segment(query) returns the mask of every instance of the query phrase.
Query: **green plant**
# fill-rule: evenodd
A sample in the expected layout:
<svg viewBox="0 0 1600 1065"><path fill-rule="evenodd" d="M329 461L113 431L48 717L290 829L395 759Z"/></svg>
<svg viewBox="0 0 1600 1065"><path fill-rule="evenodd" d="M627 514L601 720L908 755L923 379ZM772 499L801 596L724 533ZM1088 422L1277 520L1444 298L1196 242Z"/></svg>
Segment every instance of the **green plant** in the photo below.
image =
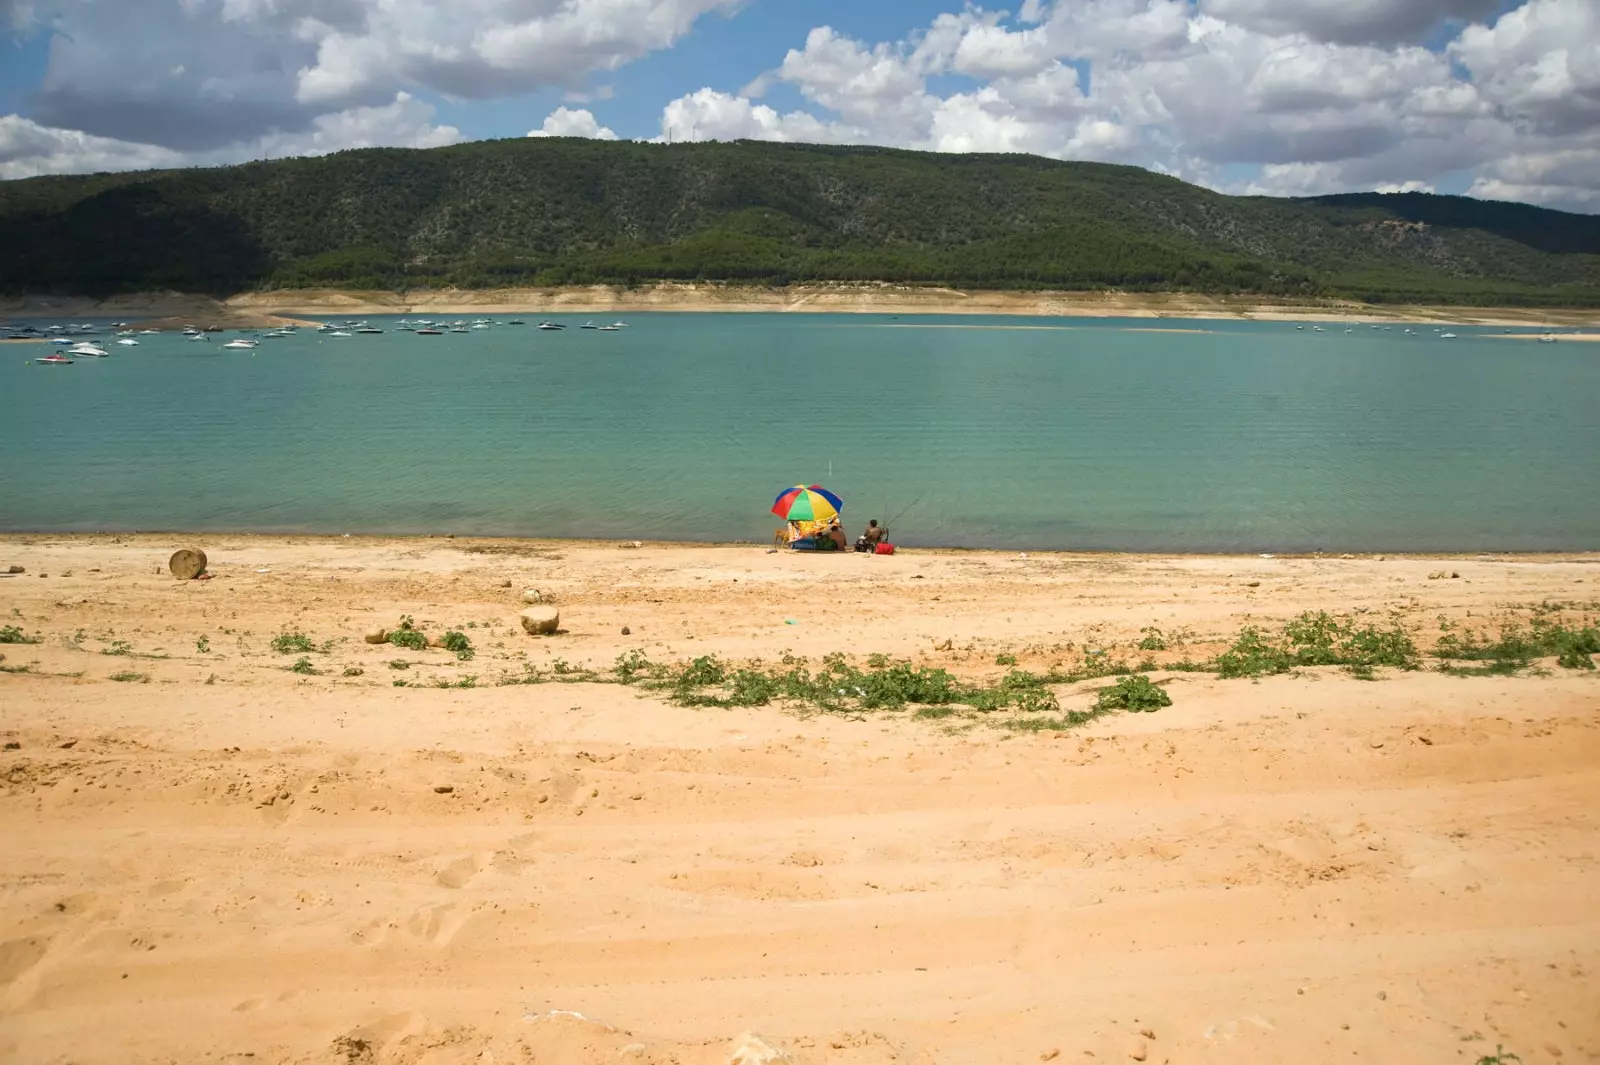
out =
<svg viewBox="0 0 1600 1065"><path fill-rule="evenodd" d="M471 660L475 656L475 652L468 637L460 631L447 631L442 641L442 645L445 649L455 653L458 660L463 661Z"/></svg>
<svg viewBox="0 0 1600 1065"><path fill-rule="evenodd" d="M210 652L210 643L208 637L202 636L195 640L196 649L198 653L204 654Z"/></svg>
<svg viewBox="0 0 1600 1065"><path fill-rule="evenodd" d="M617 656L613 671L620 682L626 684L631 683L639 677L653 675L656 669L642 650L634 649Z"/></svg>
<svg viewBox="0 0 1600 1065"><path fill-rule="evenodd" d="M318 671L313 664L310 658L302 656L293 663L289 668L290 671L302 675L317 675Z"/></svg>
<svg viewBox="0 0 1600 1065"><path fill-rule="evenodd" d="M434 687L442 689L470 689L476 687L477 679L475 675L469 675L452 682L441 678L434 680Z"/></svg>
<svg viewBox="0 0 1600 1065"><path fill-rule="evenodd" d="M281 654L314 652L316 648L312 640L300 631L281 633L272 639L270 645L273 651Z"/></svg>
<svg viewBox="0 0 1600 1065"><path fill-rule="evenodd" d="M363 668L351 666L344 669L341 675L344 677L356 677L364 675Z"/></svg>
<svg viewBox="0 0 1600 1065"><path fill-rule="evenodd" d="M1168 647L1168 641L1160 629L1153 626L1148 626L1141 629L1141 638L1137 645L1138 649L1145 651L1165 651Z"/></svg>
<svg viewBox="0 0 1600 1065"><path fill-rule="evenodd" d="M37 637L29 638L20 627L8 625L0 628L0 644L34 644L40 642Z"/></svg>
<svg viewBox="0 0 1600 1065"><path fill-rule="evenodd" d="M127 682L148 683L150 679L148 675L131 671L121 671L110 676L109 679L116 682Z"/></svg>
<svg viewBox="0 0 1600 1065"><path fill-rule="evenodd" d="M411 664L410 661L399 659L388 661L389 668L393 670L405 670L410 668Z"/></svg>
<svg viewBox="0 0 1600 1065"><path fill-rule="evenodd" d="M1151 712L1173 704L1170 695L1162 688L1152 682L1145 675L1133 675L1121 679L1111 686L1100 690L1094 707L1098 710L1124 710L1132 712Z"/></svg>
<svg viewBox="0 0 1600 1065"><path fill-rule="evenodd" d="M1502 1045L1497 1044L1496 1051L1493 1055L1484 1055L1478 1059L1475 1065L1509 1065L1514 1062L1520 1064L1522 1059L1516 1054L1505 1051Z"/></svg>
<svg viewBox="0 0 1600 1065"><path fill-rule="evenodd" d="M34 664L25 664L13 665L0 663L0 673L15 674L25 674L34 672Z"/></svg>
<svg viewBox="0 0 1600 1065"><path fill-rule="evenodd" d="M427 639L424 633L415 628L411 615L403 615L398 628L391 630L388 636L388 641L391 645L412 650L424 650L427 646Z"/></svg>
<svg viewBox="0 0 1600 1065"><path fill-rule="evenodd" d="M128 641L120 640L113 640L110 644L109 648L103 650L103 654L114 656L128 656L132 654L132 646Z"/></svg>
<svg viewBox="0 0 1600 1065"><path fill-rule="evenodd" d="M997 654L994 664L1004 666L1015 666L1017 663L1017 657L1013 654L1007 653Z"/></svg>
<svg viewBox="0 0 1600 1065"><path fill-rule="evenodd" d="M1418 668L1421 660L1414 643L1406 632L1397 626L1385 631L1372 626L1356 627L1351 621L1338 619L1324 612L1306 612L1288 622L1281 634L1273 636L1252 625L1242 629L1232 645L1215 659L1219 674L1226 678L1251 677L1282 673L1301 667L1339 665L1367 668L1389 666L1409 670Z"/></svg>

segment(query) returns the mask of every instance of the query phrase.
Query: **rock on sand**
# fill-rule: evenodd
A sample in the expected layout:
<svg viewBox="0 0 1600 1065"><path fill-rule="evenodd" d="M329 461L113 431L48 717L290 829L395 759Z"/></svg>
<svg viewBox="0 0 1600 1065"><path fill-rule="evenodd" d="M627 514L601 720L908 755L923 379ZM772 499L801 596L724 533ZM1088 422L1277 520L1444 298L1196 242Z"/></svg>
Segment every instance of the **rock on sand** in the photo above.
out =
<svg viewBox="0 0 1600 1065"><path fill-rule="evenodd" d="M521 611L519 616L521 625L526 632L534 635L555 633L558 629L560 621L559 613L554 607L538 606Z"/></svg>
<svg viewBox="0 0 1600 1065"><path fill-rule="evenodd" d="M752 1031L741 1034L734 1042L726 1065L791 1065L793 1059L785 1052L772 1046Z"/></svg>

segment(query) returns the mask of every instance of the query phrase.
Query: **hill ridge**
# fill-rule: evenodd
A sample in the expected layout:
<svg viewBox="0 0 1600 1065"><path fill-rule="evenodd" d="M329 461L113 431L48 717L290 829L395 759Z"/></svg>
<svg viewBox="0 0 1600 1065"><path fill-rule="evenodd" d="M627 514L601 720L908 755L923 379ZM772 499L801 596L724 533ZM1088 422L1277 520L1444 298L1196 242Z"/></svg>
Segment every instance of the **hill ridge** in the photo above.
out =
<svg viewBox="0 0 1600 1065"><path fill-rule="evenodd" d="M264 289L336 287L397 290L705 280L766 284L873 281L994 289L1169 291L1504 306L1600 306L1600 219L1526 205L1420 193L1361 193L1294 199L1225 195L1136 167L1009 154L942 154L887 148L742 141L668 145L559 138L520 138L425 149L376 148L220 168L32 178L0 183L0 293L102 295L157 289L220 295Z"/></svg>

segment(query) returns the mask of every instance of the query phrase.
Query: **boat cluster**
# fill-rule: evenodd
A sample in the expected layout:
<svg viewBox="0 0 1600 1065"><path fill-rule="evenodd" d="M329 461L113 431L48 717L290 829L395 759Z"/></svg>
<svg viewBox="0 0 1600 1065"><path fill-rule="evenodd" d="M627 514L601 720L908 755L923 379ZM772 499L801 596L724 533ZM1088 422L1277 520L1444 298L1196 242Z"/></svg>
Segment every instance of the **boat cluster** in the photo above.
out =
<svg viewBox="0 0 1600 1065"><path fill-rule="evenodd" d="M499 322L489 318L479 318L472 321L460 320L448 322L425 319L402 319L396 327L401 331L407 331L419 335L441 336L447 333L468 333L480 330L488 330L498 325L511 326L526 326L525 320L514 318ZM602 331L619 331L627 327L627 322L619 321L606 325L597 325L591 321L583 324L580 329ZM547 320L537 322L537 329L548 331L560 331L569 328L565 324Z"/></svg>

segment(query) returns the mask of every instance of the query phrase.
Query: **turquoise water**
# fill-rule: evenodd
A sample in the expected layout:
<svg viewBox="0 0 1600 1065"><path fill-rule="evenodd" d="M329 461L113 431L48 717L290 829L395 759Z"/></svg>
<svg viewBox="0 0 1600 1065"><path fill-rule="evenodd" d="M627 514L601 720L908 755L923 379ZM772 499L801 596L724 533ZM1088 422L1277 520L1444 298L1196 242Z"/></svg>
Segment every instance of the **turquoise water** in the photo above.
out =
<svg viewBox="0 0 1600 1065"><path fill-rule="evenodd" d="M394 330L395 319L372 319L386 334L264 340L254 353L158 335L129 348L62 368L30 365L42 346L0 345L0 527L9 530L212 530L432 533L766 541L777 524L766 509L784 486L819 481L844 496L849 529L906 510L892 531L904 545L1202 551L1554 549L1600 548L1600 346L1572 342L1542 345L1459 326L1457 339L1331 325L1322 333L1281 323L676 313L632 316L622 332L539 332L531 324L428 338Z"/></svg>

